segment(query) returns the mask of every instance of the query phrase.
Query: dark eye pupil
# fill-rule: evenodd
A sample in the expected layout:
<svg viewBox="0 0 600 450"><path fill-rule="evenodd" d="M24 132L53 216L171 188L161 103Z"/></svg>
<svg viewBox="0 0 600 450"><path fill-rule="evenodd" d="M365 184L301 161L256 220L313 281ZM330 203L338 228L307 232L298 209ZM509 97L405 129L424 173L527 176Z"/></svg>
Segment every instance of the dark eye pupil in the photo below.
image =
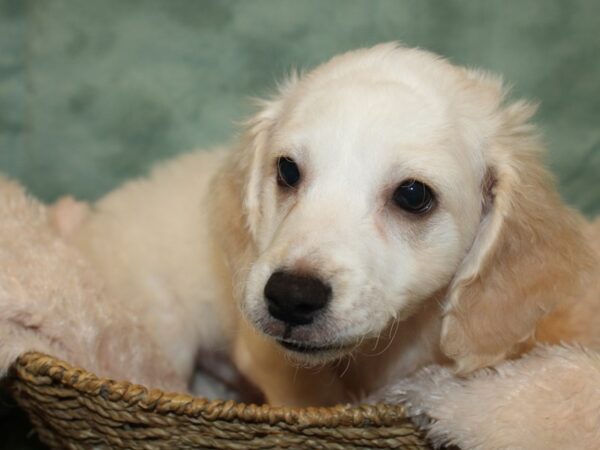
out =
<svg viewBox="0 0 600 450"><path fill-rule="evenodd" d="M415 180L407 180L400 185L395 191L393 195L394 203L401 208L412 213L422 213L426 212L431 208L433 201L433 197L429 188L422 183Z"/></svg>
<svg viewBox="0 0 600 450"><path fill-rule="evenodd" d="M277 162L278 176L277 178L278 184L282 186L293 187L300 181L300 172L298 167L294 160L285 156L283 156L278 158Z"/></svg>

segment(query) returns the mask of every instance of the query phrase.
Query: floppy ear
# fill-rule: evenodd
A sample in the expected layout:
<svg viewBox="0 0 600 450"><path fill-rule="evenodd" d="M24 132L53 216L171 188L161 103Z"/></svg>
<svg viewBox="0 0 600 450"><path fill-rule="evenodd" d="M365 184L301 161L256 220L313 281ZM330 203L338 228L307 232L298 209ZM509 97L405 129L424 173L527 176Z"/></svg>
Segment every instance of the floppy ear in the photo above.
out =
<svg viewBox="0 0 600 450"><path fill-rule="evenodd" d="M484 194L483 216L477 236L451 284L442 325L441 346L444 353L455 361L457 371L463 373L495 363L516 351L519 345L532 335L539 319L560 303L574 298L581 283L581 273L585 272L591 259L582 234L582 218L563 204L555 189L550 175L543 167L540 159L542 147L533 134L533 129L527 122L535 108L524 103L516 103L501 111L501 129L492 140L487 158L488 171L482 187Z"/></svg>
<svg viewBox="0 0 600 450"><path fill-rule="evenodd" d="M212 184L211 195L211 212L213 233L225 254L234 275L247 269L256 251L255 247L261 216L261 194L263 187L262 179L265 173L264 166L268 163L265 159L268 137L280 114L285 96L298 81L298 76L294 72L279 88L278 95L273 99L258 102L261 110L245 123L245 129L236 145L226 156Z"/></svg>

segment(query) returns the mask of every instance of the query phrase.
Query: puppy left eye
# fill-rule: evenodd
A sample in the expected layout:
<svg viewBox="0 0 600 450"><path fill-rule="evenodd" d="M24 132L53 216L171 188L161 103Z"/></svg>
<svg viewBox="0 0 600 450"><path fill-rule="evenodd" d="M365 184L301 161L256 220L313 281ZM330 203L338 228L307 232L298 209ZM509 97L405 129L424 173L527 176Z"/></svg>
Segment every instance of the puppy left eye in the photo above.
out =
<svg viewBox="0 0 600 450"><path fill-rule="evenodd" d="M277 181L280 186L285 187L295 187L299 183L301 176L299 168L295 161L291 158L286 156L282 156L277 159Z"/></svg>
<svg viewBox="0 0 600 450"><path fill-rule="evenodd" d="M432 208L434 200L433 194L430 188L425 184L413 179L409 179L401 183L394 192L393 196L393 200L396 205L406 211L413 214L423 214L427 212Z"/></svg>

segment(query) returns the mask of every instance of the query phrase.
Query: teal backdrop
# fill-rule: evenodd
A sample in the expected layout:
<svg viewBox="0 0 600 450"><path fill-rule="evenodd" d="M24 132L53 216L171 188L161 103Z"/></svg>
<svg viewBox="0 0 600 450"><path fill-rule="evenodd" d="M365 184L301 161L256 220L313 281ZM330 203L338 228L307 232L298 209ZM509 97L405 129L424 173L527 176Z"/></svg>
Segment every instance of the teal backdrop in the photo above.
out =
<svg viewBox="0 0 600 450"><path fill-rule="evenodd" d="M561 192L568 201L591 215L600 212L600 0L585 0L247 0L0 0L0 170L22 181L36 195L48 201L68 192L93 200L127 178L143 173L157 161L190 149L224 143L233 138L236 124L250 112L248 97L265 95L292 67L308 68L341 51L396 39L446 55L456 63L483 67L502 74L514 85L513 94L541 102L538 121L550 150L548 162L560 180Z"/></svg>

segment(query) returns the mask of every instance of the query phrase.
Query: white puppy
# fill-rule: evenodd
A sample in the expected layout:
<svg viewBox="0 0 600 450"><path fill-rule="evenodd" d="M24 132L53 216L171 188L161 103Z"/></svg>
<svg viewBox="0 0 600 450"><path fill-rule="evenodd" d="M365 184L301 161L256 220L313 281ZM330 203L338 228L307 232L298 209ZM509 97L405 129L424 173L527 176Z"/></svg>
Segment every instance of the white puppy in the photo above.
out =
<svg viewBox="0 0 600 450"><path fill-rule="evenodd" d="M276 404L301 405L330 404L356 398L430 363L447 364L463 374L527 351L534 343L573 340L595 346L599 342L597 285L588 282L598 264L586 241L584 221L562 203L540 161L541 146L528 120L535 109L523 102L505 104L505 91L498 78L455 66L429 52L385 44L340 55L304 76L287 81L273 100L265 101L232 150L188 154L155 170L149 177L128 183L99 202L72 238L92 260L113 292L135 309L148 329L152 330L180 376L191 376L198 350L219 350L230 354L238 367Z"/></svg>

